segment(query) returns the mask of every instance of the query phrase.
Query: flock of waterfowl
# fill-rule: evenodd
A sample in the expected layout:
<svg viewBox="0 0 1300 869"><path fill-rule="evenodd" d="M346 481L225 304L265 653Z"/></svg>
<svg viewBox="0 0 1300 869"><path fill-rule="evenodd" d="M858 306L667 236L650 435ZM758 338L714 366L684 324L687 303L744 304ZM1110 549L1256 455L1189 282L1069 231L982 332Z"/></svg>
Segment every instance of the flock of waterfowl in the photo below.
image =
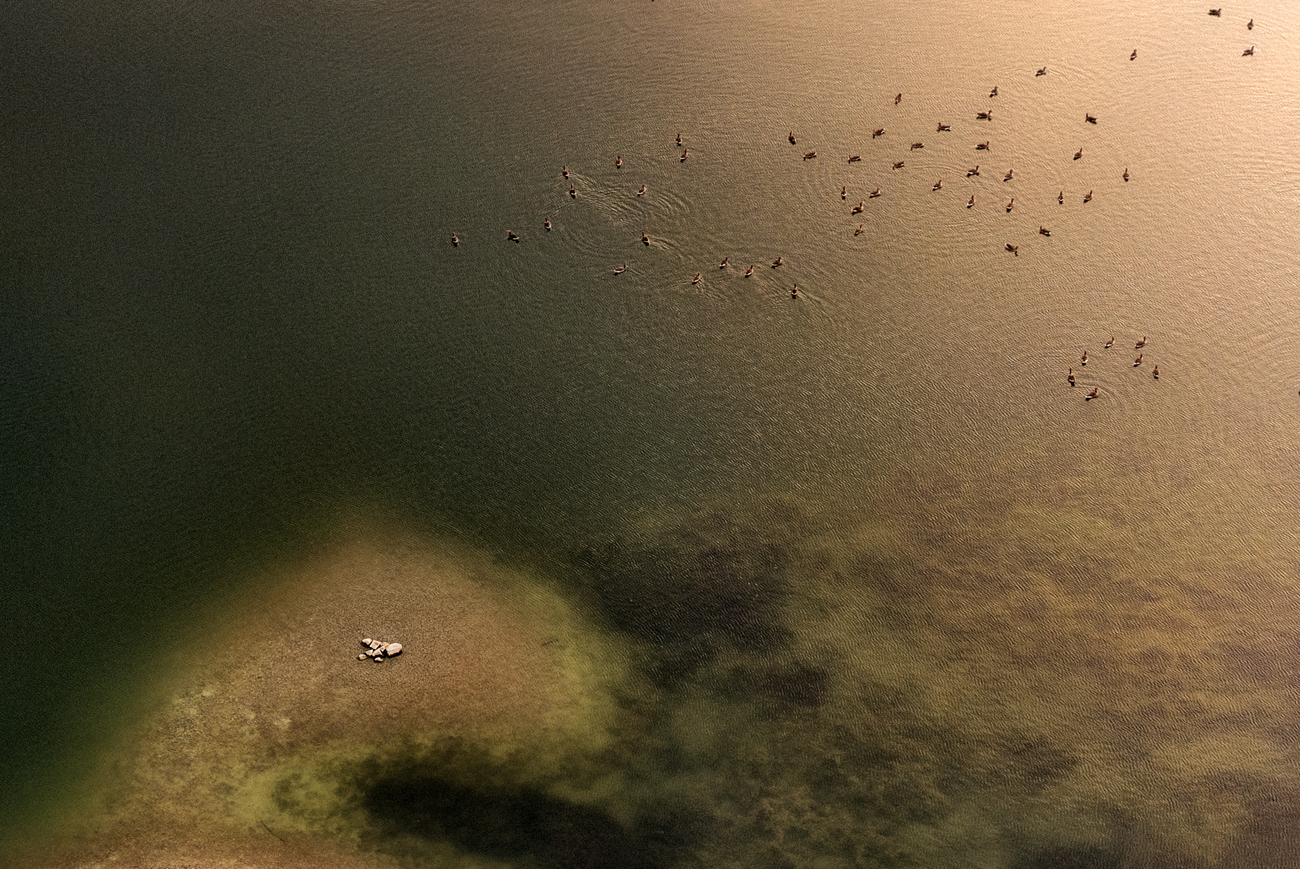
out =
<svg viewBox="0 0 1300 869"><path fill-rule="evenodd" d="M850 215L861 215L866 209L866 201L882 196L881 188L877 185L866 197L851 208ZM674 144L682 149L678 159L684 164L690 156L690 149L684 146L682 134L677 133ZM993 122L994 109L975 112L975 121ZM991 139L974 143L974 150L991 152ZM1018 257L1021 244L1006 242L1003 249ZM803 161L815 160L819 155L816 150L799 151ZM980 176L980 165L976 164L964 173L967 179ZM1011 213L1016 204L1016 196L1010 196L1004 204L1005 213ZM935 133L952 132L952 124L939 121ZM906 169L906 160L891 160L891 171ZM873 128L871 137L873 141L886 135L886 127ZM862 163L863 157L859 154L850 154L845 161L850 165ZM1098 117L1085 111L1083 123L1098 125ZM938 178L931 187L932 192L944 191L943 178ZM1015 175L1013 168L1007 170L1002 179L1003 183L1013 182ZM1072 366L1067 372L1067 381L1072 388L1077 383ZM790 130L786 138L791 145L799 145L795 130ZM1040 224L1038 231L1039 236L1050 238L1053 231ZM1094 386L1085 394L1088 401L1099 396L1099 388ZM925 149L924 141L910 143L909 152ZM625 273L629 267L624 263L612 269L615 276ZM578 188L571 182L567 191L572 199L578 198ZM507 230L507 240L517 243L522 239L512 230ZM1034 78L1048 76L1048 68L1044 66L1035 70ZM864 234L866 223L858 223L854 230L854 237ZM964 204L967 209L973 208L977 201L973 192ZM621 154L614 154L615 169L621 169L624 164ZM778 256L770 263L773 270L783 265L783 256ZM723 258L717 268L724 270L731 268L728 256ZM634 194L640 198L647 193L647 185L642 183ZM700 284L704 273L696 272L690 280L691 284ZM1090 189L1080 200L1085 204L1092 201L1094 191ZM1073 161L1081 161L1085 153L1081 146L1073 155ZM987 97L991 99L999 97L999 86L993 86ZM905 94L900 92L892 98L896 107L902 103ZM1065 192L1062 188L1056 198L1058 205L1065 205ZM566 181L571 180L568 166L561 166L561 174ZM841 185L840 200L848 200L848 186ZM797 299L799 295L798 283L791 285L790 296ZM1222 18L1222 8L1211 8L1208 15ZM1143 355L1140 351L1133 362L1135 368L1143 365ZM1256 46L1252 45L1242 52L1242 56L1254 56ZM644 245L651 245L650 235L643 231L640 238ZM755 266L750 264L743 274L746 279L754 274ZM1124 182L1129 182L1132 176L1126 166L1121 176ZM452 246L458 246L461 239L454 232L450 237ZM1088 354L1084 351L1079 363L1082 368L1088 364ZM1146 335L1134 345L1139 351L1146 345ZM553 227L548 216L542 224L548 233ZM1139 52L1134 47L1129 56L1129 61L1136 61ZM1152 368L1152 378L1159 379L1159 365ZM1107 349L1113 348L1114 336L1103 346ZM1254 22L1252 17L1246 24L1247 30L1253 30Z"/></svg>

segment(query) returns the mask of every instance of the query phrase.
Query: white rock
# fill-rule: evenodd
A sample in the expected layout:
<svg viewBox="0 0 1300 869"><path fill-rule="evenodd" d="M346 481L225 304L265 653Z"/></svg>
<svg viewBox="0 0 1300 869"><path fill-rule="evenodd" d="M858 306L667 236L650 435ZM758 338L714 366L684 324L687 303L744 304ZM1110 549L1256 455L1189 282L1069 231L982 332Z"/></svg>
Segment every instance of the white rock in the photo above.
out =
<svg viewBox="0 0 1300 869"><path fill-rule="evenodd" d="M383 644L376 640L370 640L369 646L372 650L380 648Z"/></svg>
<svg viewBox="0 0 1300 869"><path fill-rule="evenodd" d="M365 660L367 656L365 653L360 653L362 654L358 654L357 659L360 660Z"/></svg>
<svg viewBox="0 0 1300 869"><path fill-rule="evenodd" d="M361 644L366 647L370 647L370 646L373 641L370 637L361 639Z"/></svg>
<svg viewBox="0 0 1300 869"><path fill-rule="evenodd" d="M401 654L403 648L401 643L389 643L385 648L385 655L392 657Z"/></svg>
<svg viewBox="0 0 1300 869"><path fill-rule="evenodd" d="M384 660L384 656L380 653L377 652L374 656L373 659L376 663L380 663Z"/></svg>

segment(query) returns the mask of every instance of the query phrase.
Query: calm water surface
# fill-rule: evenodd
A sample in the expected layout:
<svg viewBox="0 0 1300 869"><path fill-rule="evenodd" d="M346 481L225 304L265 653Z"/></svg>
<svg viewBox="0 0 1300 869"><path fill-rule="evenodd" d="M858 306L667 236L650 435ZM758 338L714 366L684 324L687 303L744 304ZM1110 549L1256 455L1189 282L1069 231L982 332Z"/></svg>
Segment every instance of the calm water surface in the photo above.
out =
<svg viewBox="0 0 1300 869"><path fill-rule="evenodd" d="M572 630L630 663L592 690L615 706L599 750L565 747L569 773L502 761L488 736L406 752L350 732L349 765L313 768L335 797L281 799L275 817L236 824L249 773L233 773L221 810L198 800L193 815L253 849L276 846L256 826L292 828L325 853L439 866L1276 866L1300 852L1296 603L1300 441L1300 256L1292 238L1300 211L1300 12L1273 0L1212 16L1189 3L957 4L573 3L48 4L8 16L0 159L4 610L15 653L3 677L0 825L8 842L53 840L50 808L135 775L136 729L186 680L195 630L261 599L279 566L318 557L341 518L375 513L417 535L487 554L478 580L518 603L530 599L508 575L528 575L579 612ZM240 755L276 783L285 759L254 741ZM338 798L365 762L381 784ZM192 736L196 758L226 748Z"/></svg>

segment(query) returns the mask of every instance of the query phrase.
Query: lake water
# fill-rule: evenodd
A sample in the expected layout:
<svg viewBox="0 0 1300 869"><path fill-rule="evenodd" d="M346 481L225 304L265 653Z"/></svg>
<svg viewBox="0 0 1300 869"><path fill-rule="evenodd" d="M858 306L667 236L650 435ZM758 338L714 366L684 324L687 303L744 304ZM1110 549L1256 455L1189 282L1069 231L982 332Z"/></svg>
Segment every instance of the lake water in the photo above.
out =
<svg viewBox="0 0 1300 869"><path fill-rule="evenodd" d="M0 682L0 852L21 865L389 865L479 867L1244 867L1290 865L1300 856L1300 532L1300 249L1292 238L1300 213L1300 9L1274 0L1221 13L1183 3L805 4L686 2L93 4L72 0L13 10L0 30L8 95L0 109L0 302L3 609L14 652ZM377 666L352 660L368 634L405 643L403 657Z"/></svg>

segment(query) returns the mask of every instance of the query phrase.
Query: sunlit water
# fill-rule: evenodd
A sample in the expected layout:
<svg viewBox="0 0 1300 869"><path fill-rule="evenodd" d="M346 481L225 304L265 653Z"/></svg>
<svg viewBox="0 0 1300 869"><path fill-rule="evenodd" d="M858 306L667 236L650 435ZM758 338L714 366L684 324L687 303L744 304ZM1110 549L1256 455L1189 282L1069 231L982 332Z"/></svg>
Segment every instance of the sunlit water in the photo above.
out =
<svg viewBox="0 0 1300 869"><path fill-rule="evenodd" d="M1275 866L1295 861L1300 780L1295 773L1300 390L1300 254L1291 239L1300 207L1298 13L1276 1L1213 16L1187 4L1018 4L1008 7L574 2L559 4L144 5L109 10L69 3L17 13L4 30L3 233L5 608L16 654L4 678L3 831L73 866L116 853L130 860L433 866ZM413 653L367 681L349 660L368 620L405 634ZM378 729L347 710L379 707L410 712ZM258 663L259 630L275 636L278 669Z"/></svg>

